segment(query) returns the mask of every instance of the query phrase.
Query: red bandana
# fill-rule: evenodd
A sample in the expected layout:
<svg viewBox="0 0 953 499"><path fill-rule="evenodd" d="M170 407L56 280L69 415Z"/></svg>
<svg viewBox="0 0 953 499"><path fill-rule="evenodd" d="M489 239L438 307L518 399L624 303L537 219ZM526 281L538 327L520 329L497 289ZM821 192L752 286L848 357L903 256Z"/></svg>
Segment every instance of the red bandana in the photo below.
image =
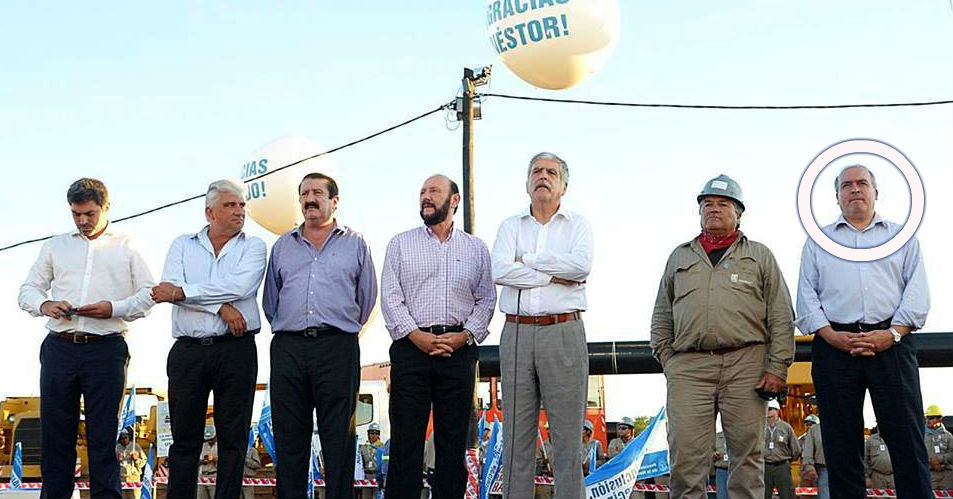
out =
<svg viewBox="0 0 953 499"><path fill-rule="evenodd" d="M734 243L740 234L740 231L737 230L730 234L725 236L716 236L703 231L698 238L700 243L707 254L709 254L715 250L727 248Z"/></svg>

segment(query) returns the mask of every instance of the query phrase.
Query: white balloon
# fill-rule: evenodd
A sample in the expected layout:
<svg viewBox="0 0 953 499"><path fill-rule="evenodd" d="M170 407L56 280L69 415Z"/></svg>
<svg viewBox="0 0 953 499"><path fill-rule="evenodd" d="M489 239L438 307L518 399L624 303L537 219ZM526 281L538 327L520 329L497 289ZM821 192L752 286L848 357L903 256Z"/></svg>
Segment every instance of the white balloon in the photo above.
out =
<svg viewBox="0 0 953 499"><path fill-rule="evenodd" d="M613 52L620 33L619 0L488 0L487 25L491 45L509 69L525 81L537 87L556 90L569 88L576 85L601 69Z"/></svg>
<svg viewBox="0 0 953 499"><path fill-rule="evenodd" d="M299 202L298 185L307 173L318 172L334 177L335 169L333 162L326 157L318 157L282 170L246 184L246 209L251 218L264 228L277 235L283 234L303 222L303 218ZM318 153L325 150L313 142L298 135L280 138L266 144L245 158L241 167L241 177L243 181L277 169Z"/></svg>

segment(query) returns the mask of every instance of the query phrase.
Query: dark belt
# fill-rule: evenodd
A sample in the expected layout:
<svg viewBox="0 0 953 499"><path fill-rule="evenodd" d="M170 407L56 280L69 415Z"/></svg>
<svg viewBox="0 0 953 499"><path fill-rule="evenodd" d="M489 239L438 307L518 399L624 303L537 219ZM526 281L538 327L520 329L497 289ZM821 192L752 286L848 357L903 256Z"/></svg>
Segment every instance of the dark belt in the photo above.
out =
<svg viewBox="0 0 953 499"><path fill-rule="evenodd" d="M316 338L322 336L333 334L343 333L345 332L333 326L322 326L320 327L311 327L295 331L275 331L275 334L283 334L311 338Z"/></svg>
<svg viewBox="0 0 953 499"><path fill-rule="evenodd" d="M120 338L123 337L123 333L115 333L103 335L81 332L55 332L51 331L50 334L59 339L77 344L85 344L110 339Z"/></svg>
<svg viewBox="0 0 953 499"><path fill-rule="evenodd" d="M575 311L567 313L535 316L525 315L519 315L507 314L506 317L507 322L523 324L531 324L535 325L546 326L579 319L582 314L578 311Z"/></svg>
<svg viewBox="0 0 953 499"><path fill-rule="evenodd" d="M185 336L177 338L178 341L195 345L206 346L210 346L233 340L251 336L258 333L261 329L247 330L243 335L238 336L228 333L221 335L198 338Z"/></svg>
<svg viewBox="0 0 953 499"><path fill-rule="evenodd" d="M458 332L464 332L464 325L432 325L428 326L419 327L420 331L428 332L433 334L438 335L445 333Z"/></svg>
<svg viewBox="0 0 953 499"><path fill-rule="evenodd" d="M711 349L696 349L681 351L683 352L706 353L710 355L722 355L737 351L748 347L754 345L758 345L763 343L753 342L737 346Z"/></svg>
<svg viewBox="0 0 953 499"><path fill-rule="evenodd" d="M856 323L846 324L830 322L830 327L836 331L843 331L855 333L866 332L877 330L882 330L889 329L891 326L892 317L881 322L874 324L867 324L858 322Z"/></svg>
<svg viewBox="0 0 953 499"><path fill-rule="evenodd" d="M765 461L765 465L778 466L784 465L790 463L790 460L782 460L784 461L773 462L769 462Z"/></svg>

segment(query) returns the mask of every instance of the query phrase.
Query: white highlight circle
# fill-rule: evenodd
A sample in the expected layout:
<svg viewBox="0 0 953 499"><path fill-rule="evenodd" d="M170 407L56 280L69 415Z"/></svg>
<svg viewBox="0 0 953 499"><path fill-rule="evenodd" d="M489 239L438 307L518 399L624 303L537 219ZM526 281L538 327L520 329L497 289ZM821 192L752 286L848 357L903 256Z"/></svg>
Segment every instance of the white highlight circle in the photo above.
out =
<svg viewBox="0 0 953 499"><path fill-rule="evenodd" d="M910 161L899 151L886 143L868 139L852 139L832 145L817 156L805 171L799 184L797 197L798 213L803 227L811 239L827 252L842 259L858 262L876 261L894 253L906 244L915 234L922 220L925 209L925 193L922 181L917 171ZM845 155L855 153L866 153L879 156L894 164L903 175L910 188L911 202L908 218L902 229L891 239L878 246L870 248L851 248L835 242L822 231L814 218L811 203L811 192L817 178L823 169L834 160Z"/></svg>

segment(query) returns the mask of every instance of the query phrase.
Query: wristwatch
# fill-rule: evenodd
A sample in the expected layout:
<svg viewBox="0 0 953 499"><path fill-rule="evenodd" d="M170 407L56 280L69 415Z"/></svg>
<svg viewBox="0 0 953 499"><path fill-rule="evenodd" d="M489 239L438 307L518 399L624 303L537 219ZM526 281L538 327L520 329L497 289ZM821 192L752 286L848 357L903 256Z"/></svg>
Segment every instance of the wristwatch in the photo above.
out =
<svg viewBox="0 0 953 499"><path fill-rule="evenodd" d="M902 340L902 336L895 328L891 326L888 331L892 334L893 338L895 344L899 344Z"/></svg>
<svg viewBox="0 0 953 499"><path fill-rule="evenodd" d="M471 346L476 344L476 341L474 335L468 330L463 331L467 334L467 343L466 341L467 346Z"/></svg>

